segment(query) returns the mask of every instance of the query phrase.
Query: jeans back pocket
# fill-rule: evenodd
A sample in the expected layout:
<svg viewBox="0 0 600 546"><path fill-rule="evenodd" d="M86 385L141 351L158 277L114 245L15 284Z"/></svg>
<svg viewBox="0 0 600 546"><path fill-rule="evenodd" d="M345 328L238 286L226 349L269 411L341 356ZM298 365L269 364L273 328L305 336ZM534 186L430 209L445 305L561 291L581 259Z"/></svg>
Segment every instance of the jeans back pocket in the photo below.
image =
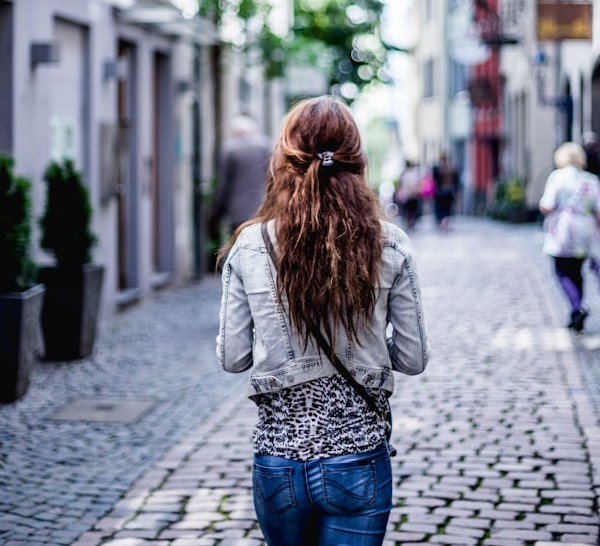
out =
<svg viewBox="0 0 600 546"><path fill-rule="evenodd" d="M322 464L322 474L324 499L327 504L343 512L354 513L362 511L374 502L377 496L376 462L371 459L336 465Z"/></svg>
<svg viewBox="0 0 600 546"><path fill-rule="evenodd" d="M265 508L276 514L281 514L296 505L292 481L293 467L280 467L274 468L261 466L255 463L253 469L253 485L256 497Z"/></svg>

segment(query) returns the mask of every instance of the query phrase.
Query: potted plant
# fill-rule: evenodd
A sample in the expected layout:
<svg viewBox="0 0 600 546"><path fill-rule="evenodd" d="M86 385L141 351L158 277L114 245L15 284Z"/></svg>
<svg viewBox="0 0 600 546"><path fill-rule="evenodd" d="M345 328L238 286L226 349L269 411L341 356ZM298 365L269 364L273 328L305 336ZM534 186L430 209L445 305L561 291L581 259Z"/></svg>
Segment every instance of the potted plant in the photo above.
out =
<svg viewBox="0 0 600 546"><path fill-rule="evenodd" d="M56 264L50 267L40 267L38 279L46 285L46 295L42 311L42 329L44 337L46 360L76 360L90 355L93 350L104 270L103 266L92 263L92 249L97 240L90 227L92 215L89 193L80 172L75 169L72 160L67 159L62 162L51 162L43 176L47 184L47 195L44 214L40 220L41 234L41 247L53 254Z"/></svg>
<svg viewBox="0 0 600 546"><path fill-rule="evenodd" d="M31 213L30 184L27 179L13 175L13 160L5 155L0 155L0 403L10 403L23 396L28 389L31 366L39 347L38 327L44 292L44 286L33 284L34 266L29 256L31 229Z"/></svg>

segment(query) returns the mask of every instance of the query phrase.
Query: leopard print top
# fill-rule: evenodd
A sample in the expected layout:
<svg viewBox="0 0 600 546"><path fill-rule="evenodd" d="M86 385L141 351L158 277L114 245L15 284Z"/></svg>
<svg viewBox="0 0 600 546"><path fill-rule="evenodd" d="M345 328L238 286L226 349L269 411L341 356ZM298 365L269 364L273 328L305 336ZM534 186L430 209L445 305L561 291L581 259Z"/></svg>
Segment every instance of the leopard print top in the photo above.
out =
<svg viewBox="0 0 600 546"><path fill-rule="evenodd" d="M372 411L364 400L340 374L317 379L275 392L261 395L258 401L258 421L253 430L253 444L255 453L279 456L301 461L307 461L319 458L366 452L376 449L385 439L387 423ZM385 391L378 389L369 391L381 413L386 415L389 410Z"/></svg>

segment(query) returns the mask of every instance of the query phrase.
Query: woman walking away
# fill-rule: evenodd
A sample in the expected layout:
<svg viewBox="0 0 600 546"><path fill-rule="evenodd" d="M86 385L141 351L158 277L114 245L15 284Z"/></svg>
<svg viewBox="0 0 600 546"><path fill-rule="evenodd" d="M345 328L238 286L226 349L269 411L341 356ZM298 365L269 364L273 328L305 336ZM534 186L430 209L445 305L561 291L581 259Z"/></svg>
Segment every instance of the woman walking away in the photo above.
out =
<svg viewBox="0 0 600 546"><path fill-rule="evenodd" d="M393 369L410 375L423 373L429 357L418 279L407 236L396 225L380 220L375 197L365 181L366 160L358 129L348 108L337 98L325 96L299 102L287 115L271 159L267 195L256 217L240 227L222 254L226 257L222 273L223 289L217 350L220 363L227 372L250 371L248 394L258 406L258 420L253 431L253 494L258 520L268 546L381 546L392 504L391 447L388 440L391 429L388 399L394 389Z"/></svg>
<svg viewBox="0 0 600 546"><path fill-rule="evenodd" d="M598 179L593 175L583 170L585 166L585 153L581 145L571 142L566 142L557 149L554 155L554 161L557 168L549 175L540 204L540 210L546 217L544 223L544 252L553 257L556 275L571 307L571 313L568 327L578 332L582 332L588 312L583 306L583 288L582 265L592 248L594 236L600 222L600 193Z"/></svg>

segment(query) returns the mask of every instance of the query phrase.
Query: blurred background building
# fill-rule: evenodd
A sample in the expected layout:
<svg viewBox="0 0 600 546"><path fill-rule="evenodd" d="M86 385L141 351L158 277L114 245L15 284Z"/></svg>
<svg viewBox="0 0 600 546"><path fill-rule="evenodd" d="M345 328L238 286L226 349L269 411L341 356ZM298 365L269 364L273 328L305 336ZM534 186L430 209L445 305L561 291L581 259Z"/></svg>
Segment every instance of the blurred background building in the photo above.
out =
<svg viewBox="0 0 600 546"><path fill-rule="evenodd" d="M600 73L598 66L600 39L600 2L579 0L462 0L409 2L412 7L406 14L410 21L404 25L418 28L417 38L410 44L419 93L405 96L412 101L412 134L403 140L416 140L416 159L425 165L431 165L442 150L447 152L461 171L464 212L475 214L485 214L497 198L499 187L509 182L515 188L513 199L522 198L523 215L534 215L547 176L552 168L552 155L555 148L567 139L582 143L585 132L600 132Z"/></svg>

